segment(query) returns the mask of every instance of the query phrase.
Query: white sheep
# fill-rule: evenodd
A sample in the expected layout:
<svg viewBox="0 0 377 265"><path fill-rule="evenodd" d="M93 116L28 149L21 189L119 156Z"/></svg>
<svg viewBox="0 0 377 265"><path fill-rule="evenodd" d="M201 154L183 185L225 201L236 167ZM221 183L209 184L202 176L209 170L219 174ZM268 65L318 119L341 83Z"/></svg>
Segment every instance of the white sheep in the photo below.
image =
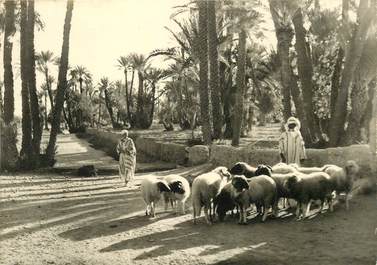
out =
<svg viewBox="0 0 377 265"><path fill-rule="evenodd" d="M346 201L346 208L348 211L349 207L350 194L352 190L354 181L356 180L356 176L359 170L359 167L355 161L351 160L346 162L346 164L344 168L334 165L325 165L323 171L327 173L331 178L336 195L342 192L346 193L345 203Z"/></svg>
<svg viewBox="0 0 377 265"><path fill-rule="evenodd" d="M145 214L147 215L151 215L155 218L155 204L160 200L162 191L163 192L169 192L171 191L168 184L165 180L159 179L155 176L146 176L141 182L141 194L146 204L146 210Z"/></svg>
<svg viewBox="0 0 377 265"><path fill-rule="evenodd" d="M172 206L172 208L176 208L176 213L180 212L179 211L183 214L185 214L185 203L189 197L190 195L190 187L189 183L187 179L179 175L169 175L164 177L164 179L168 184L171 190L171 192L164 192L165 209L166 211L168 207L168 203L170 202Z"/></svg>
<svg viewBox="0 0 377 265"><path fill-rule="evenodd" d="M280 162L272 167L272 172L275 174L284 174L293 173L297 172L297 171L296 167L292 164L288 164Z"/></svg>
<svg viewBox="0 0 377 265"><path fill-rule="evenodd" d="M227 182L231 175L226 167L218 167L210 172L200 175L194 179L192 186L192 194L193 214L194 224L196 224L196 218L200 216L202 206L204 206L205 219L208 224L212 224L209 218L209 214L212 220L212 202L214 198L218 195L222 188Z"/></svg>

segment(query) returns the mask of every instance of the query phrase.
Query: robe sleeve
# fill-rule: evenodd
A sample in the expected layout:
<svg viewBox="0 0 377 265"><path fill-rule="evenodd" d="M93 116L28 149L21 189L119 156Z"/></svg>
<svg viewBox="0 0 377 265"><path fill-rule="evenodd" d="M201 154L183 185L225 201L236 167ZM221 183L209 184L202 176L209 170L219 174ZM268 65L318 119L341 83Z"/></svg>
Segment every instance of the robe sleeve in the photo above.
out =
<svg viewBox="0 0 377 265"><path fill-rule="evenodd" d="M302 136L300 132L299 133L299 134L297 146L299 149L299 157L300 161L302 159L307 159L305 147L305 143Z"/></svg>

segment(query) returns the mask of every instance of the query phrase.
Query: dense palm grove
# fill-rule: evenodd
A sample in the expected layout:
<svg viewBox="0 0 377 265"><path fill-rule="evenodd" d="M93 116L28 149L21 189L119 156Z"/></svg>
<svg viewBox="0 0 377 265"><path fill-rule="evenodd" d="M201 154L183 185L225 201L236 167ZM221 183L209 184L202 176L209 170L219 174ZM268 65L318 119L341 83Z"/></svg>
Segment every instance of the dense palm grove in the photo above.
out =
<svg viewBox="0 0 377 265"><path fill-rule="evenodd" d="M89 127L100 127L149 129L154 121L162 123L166 130L173 130L176 123L183 130L193 130L200 125L204 144L210 144L215 139L231 139L232 145L238 146L241 138L249 134L254 124L264 124L268 122L281 122L294 114L302 123L302 134L308 147L341 146L368 141L376 86L377 54L377 0L342 0L335 9L324 9L319 1L283 0L271 0L263 4L255 0L190 1L173 9L171 18L177 29L167 28L176 44L168 49L159 47L147 54L132 53L113 58L124 78L120 80L110 80L106 77L94 81L89 70L83 65L69 66L69 42L72 17L74 13L74 0L68 0L65 21L61 23L64 28L62 48L60 57L50 51L40 51L34 44L34 30L43 30L43 20L34 9L34 0L17 1L5 0L1 8L1 23L4 72L0 106L1 118L1 151L2 167L8 169L20 167L31 168L53 164L57 136L64 128L73 133L82 132ZM13 44L11 40L18 30L20 35L20 75L22 86L22 149L17 151L17 120L14 116L14 70L16 63L12 61ZM266 46L265 41L265 20L272 20L277 42L276 47ZM42 130L49 130L50 134L47 148L41 148ZM156 59L165 61L168 66L160 69L152 62ZM37 86L36 75L41 75L43 82Z"/></svg>

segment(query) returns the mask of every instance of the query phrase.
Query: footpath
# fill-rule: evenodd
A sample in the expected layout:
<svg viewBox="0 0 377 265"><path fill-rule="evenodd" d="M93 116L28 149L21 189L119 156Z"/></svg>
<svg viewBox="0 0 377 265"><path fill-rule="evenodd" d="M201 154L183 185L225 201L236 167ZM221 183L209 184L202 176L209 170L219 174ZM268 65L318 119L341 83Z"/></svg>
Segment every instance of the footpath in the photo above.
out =
<svg viewBox="0 0 377 265"><path fill-rule="evenodd" d="M59 134L57 140L57 148L56 163L53 168L58 172L70 172L74 173L79 167L86 165L94 165L97 169L99 174L118 174L118 161L108 155L102 151L94 148L84 139L79 138L73 134ZM176 168L176 164L159 161L155 162L143 163L137 163L136 171L138 173L168 170Z"/></svg>

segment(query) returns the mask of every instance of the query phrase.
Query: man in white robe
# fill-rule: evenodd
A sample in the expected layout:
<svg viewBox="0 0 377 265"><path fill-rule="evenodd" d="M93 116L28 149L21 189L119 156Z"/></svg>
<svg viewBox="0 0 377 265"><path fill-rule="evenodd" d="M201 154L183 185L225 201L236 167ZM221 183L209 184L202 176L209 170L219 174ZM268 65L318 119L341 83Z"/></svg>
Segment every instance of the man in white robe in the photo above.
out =
<svg viewBox="0 0 377 265"><path fill-rule="evenodd" d="M289 164L295 163L295 164L299 165L302 160L306 159L305 145L302 136L300 132L300 124L299 120L294 117L290 117L285 125L285 132L282 133L279 140L279 146L280 154L282 162Z"/></svg>

